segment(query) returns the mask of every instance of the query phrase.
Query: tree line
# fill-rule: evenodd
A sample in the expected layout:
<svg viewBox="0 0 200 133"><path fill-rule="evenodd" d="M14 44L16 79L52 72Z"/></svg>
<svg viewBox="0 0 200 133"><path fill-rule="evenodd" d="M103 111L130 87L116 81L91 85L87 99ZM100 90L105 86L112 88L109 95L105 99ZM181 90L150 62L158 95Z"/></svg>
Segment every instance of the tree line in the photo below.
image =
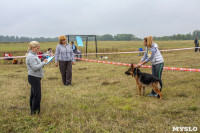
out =
<svg viewBox="0 0 200 133"><path fill-rule="evenodd" d="M58 42L58 37L52 38L39 37L39 38L26 37L10 36L7 35L7 36L0 35L0 42L29 42L34 40L40 42ZM132 34L119 34L112 36L114 35L109 34L105 34L103 35L97 35L97 40L100 41L138 41L143 40L143 38L139 38ZM185 34L177 34L170 36L165 36L159 37L153 36L154 40L166 41L171 40L193 40L197 37L199 37L200 39L200 30L196 30L191 33ZM94 39L94 37L88 38L89 41L93 41ZM75 42L75 38L73 38L69 40L74 40ZM81 39L84 41L85 41L85 38Z"/></svg>
<svg viewBox="0 0 200 133"><path fill-rule="evenodd" d="M26 37L10 36L4 36L0 35L0 42L29 42L33 40L40 42L56 42L58 41L58 37L52 38L48 38L42 37L38 38ZM102 35L97 35L97 40L100 41L134 41L141 40L141 39L136 37L132 34L118 34L114 36L109 34L106 34ZM96 39L93 37L89 37L88 39L89 41L93 41ZM74 41L77 39L73 38L70 38L70 41ZM85 39L87 38L82 38L83 41L87 40Z"/></svg>
<svg viewBox="0 0 200 133"><path fill-rule="evenodd" d="M10 36L6 35L8 36L4 36L0 35L0 42L29 42L35 40L33 41L44 42L53 42L58 41L58 37L52 38L48 38L42 37L38 38L26 37Z"/></svg>
<svg viewBox="0 0 200 133"><path fill-rule="evenodd" d="M141 38L137 38L135 35L131 34L119 34L112 36L114 35L107 34L103 34L105 35L97 36L97 40L104 41L136 41L143 40Z"/></svg>
<svg viewBox="0 0 200 133"><path fill-rule="evenodd" d="M153 37L155 41L156 40L164 41L173 40L193 40L197 37L200 38L200 30L196 30L194 31L192 32L194 33L182 34L177 34L170 36L154 37L156 36Z"/></svg>

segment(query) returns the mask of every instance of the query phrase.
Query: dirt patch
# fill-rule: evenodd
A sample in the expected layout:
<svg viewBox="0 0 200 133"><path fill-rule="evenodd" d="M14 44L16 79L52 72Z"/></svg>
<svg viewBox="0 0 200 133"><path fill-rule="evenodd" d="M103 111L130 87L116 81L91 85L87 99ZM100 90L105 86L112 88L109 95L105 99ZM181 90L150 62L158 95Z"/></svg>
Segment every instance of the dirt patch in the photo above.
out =
<svg viewBox="0 0 200 133"><path fill-rule="evenodd" d="M170 110L166 109L162 111L163 114L167 114L176 115L183 113L181 110Z"/></svg>
<svg viewBox="0 0 200 133"><path fill-rule="evenodd" d="M19 76L17 75L10 74L12 75L4 75L8 78L19 78Z"/></svg>
<svg viewBox="0 0 200 133"><path fill-rule="evenodd" d="M22 70L17 70L19 71L15 71L18 72L22 72Z"/></svg>
<svg viewBox="0 0 200 133"><path fill-rule="evenodd" d="M59 78L57 77L49 77L46 79L51 80L57 80Z"/></svg>
<svg viewBox="0 0 200 133"><path fill-rule="evenodd" d="M91 77L87 77L84 79L91 79L96 77L94 76L89 76Z"/></svg>
<svg viewBox="0 0 200 133"><path fill-rule="evenodd" d="M112 82L105 81L101 84L104 85L110 85L120 83L120 81L116 81Z"/></svg>
<svg viewBox="0 0 200 133"><path fill-rule="evenodd" d="M1 80L0 83L0 88L2 86L3 82Z"/></svg>
<svg viewBox="0 0 200 133"><path fill-rule="evenodd" d="M125 92L127 93L124 93L123 97L128 98L133 97L133 94L129 92Z"/></svg>
<svg viewBox="0 0 200 133"><path fill-rule="evenodd" d="M8 110L22 110L23 111L28 109L26 107L22 107L12 106L8 108L10 109Z"/></svg>
<svg viewBox="0 0 200 133"><path fill-rule="evenodd" d="M16 99L20 99L20 100L28 98L25 96L20 96Z"/></svg>
<svg viewBox="0 0 200 133"><path fill-rule="evenodd" d="M87 68L78 68L78 70L87 70Z"/></svg>
<svg viewBox="0 0 200 133"><path fill-rule="evenodd" d="M188 97L186 93L182 92L178 93L177 92L176 96L181 97Z"/></svg>

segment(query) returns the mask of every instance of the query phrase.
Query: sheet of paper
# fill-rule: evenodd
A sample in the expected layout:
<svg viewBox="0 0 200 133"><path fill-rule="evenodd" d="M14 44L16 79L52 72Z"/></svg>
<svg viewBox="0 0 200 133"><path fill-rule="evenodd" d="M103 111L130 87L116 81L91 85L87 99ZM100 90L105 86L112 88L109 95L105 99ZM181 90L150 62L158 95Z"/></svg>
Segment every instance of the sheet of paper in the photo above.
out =
<svg viewBox="0 0 200 133"><path fill-rule="evenodd" d="M44 64L47 64L52 61L55 56L51 56L50 58L49 56L47 63Z"/></svg>

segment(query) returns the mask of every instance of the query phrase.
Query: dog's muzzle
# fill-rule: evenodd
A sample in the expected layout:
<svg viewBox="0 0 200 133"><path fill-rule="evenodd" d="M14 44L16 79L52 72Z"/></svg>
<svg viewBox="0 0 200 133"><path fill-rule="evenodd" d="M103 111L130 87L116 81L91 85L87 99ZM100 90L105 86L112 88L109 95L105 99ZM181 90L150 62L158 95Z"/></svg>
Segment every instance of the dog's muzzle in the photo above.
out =
<svg viewBox="0 0 200 133"><path fill-rule="evenodd" d="M125 72L126 75L130 75L130 72L128 71Z"/></svg>

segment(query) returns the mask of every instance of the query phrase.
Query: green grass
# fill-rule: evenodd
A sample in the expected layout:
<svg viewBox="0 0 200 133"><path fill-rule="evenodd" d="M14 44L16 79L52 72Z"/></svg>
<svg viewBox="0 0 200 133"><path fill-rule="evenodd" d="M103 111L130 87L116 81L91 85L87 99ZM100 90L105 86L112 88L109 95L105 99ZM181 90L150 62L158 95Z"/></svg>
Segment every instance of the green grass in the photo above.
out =
<svg viewBox="0 0 200 133"><path fill-rule="evenodd" d="M25 65L0 64L0 132L76 132L151 132L172 132L172 127L198 127L198 132L200 123L200 73L194 72L186 72L180 71L164 70L162 75L163 85L163 99L161 100L147 96L151 89L150 87L147 88L145 96L138 96L138 94L134 78L123 74L129 67L80 61L73 66L73 78L71 87L66 87L62 85L61 76L58 68L52 63L44 67L45 75L42 81L42 90L41 115L31 116L30 113L29 102L30 90L30 86L27 80L27 70ZM200 53L192 52L195 50L184 50L186 51L162 52L165 62L165 67L175 67L194 68L199 69L200 65ZM99 42L100 48L104 49L108 48L112 51L112 47L116 48L120 51L125 51L124 46L128 45L127 50L131 51L140 47L143 42L116 42L114 45L113 42ZM109 57L108 61L127 63L137 63L141 57L136 54L124 54L120 55L106 55ZM165 49L172 48L193 47L192 42L187 41L169 42L158 42L159 46ZM56 46L56 44L41 43L41 49ZM16 44L20 50L16 48L16 51L25 50L27 45L23 44ZM141 68L143 72L151 73L151 69ZM94 55L87 58L95 59ZM0 44L1 48L4 47ZM131 43L135 43L133 46ZM10 50L6 48L4 44L5 49Z"/></svg>

